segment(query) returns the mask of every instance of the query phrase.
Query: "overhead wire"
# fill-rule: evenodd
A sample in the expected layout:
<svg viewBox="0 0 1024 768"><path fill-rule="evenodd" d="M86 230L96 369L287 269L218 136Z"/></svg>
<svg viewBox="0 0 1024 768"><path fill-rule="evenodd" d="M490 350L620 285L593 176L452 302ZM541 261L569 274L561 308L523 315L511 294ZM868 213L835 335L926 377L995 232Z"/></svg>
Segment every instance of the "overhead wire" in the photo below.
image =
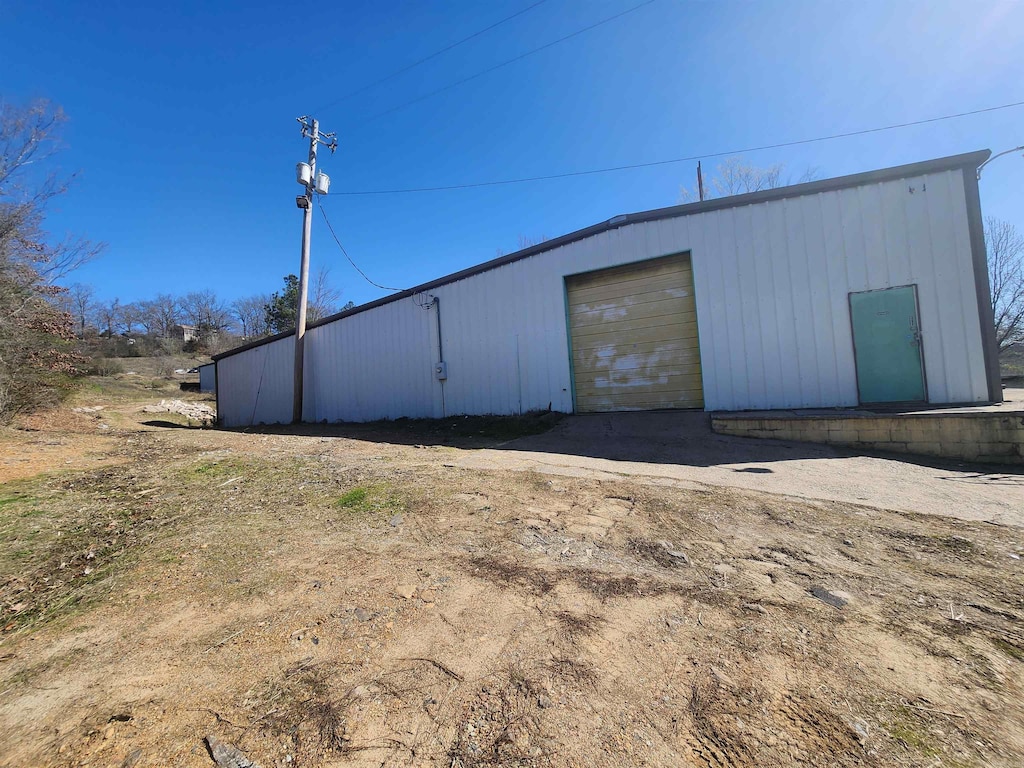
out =
<svg viewBox="0 0 1024 768"><path fill-rule="evenodd" d="M377 190L331 191L332 196L360 196L434 192L526 183L624 171L762 151L803 145L905 128L1024 106L1024 100L1001 105L894 124L816 137L693 155L685 157L577 171L517 178L437 186L401 188Z"/></svg>
<svg viewBox="0 0 1024 768"><path fill-rule="evenodd" d="M370 117L356 124L361 125L378 119L471 81L580 35L625 16L657 1L658 0L644 0L644 1L621 12L519 55L437 89L402 103Z"/></svg>
<svg viewBox="0 0 1024 768"><path fill-rule="evenodd" d="M525 8L492 24L440 49L389 74L341 96L319 108L316 112L320 112L336 105L352 97L365 92L421 65L469 41L530 11L548 1L546 0L539 0Z"/></svg>
<svg viewBox="0 0 1024 768"><path fill-rule="evenodd" d="M317 202L323 217L334 240L345 257L351 265L367 282L373 286L383 290L394 291L402 291L407 289L384 286L378 283L369 278L366 274L355 262L349 255L335 232L319 197L317 195Z"/></svg>

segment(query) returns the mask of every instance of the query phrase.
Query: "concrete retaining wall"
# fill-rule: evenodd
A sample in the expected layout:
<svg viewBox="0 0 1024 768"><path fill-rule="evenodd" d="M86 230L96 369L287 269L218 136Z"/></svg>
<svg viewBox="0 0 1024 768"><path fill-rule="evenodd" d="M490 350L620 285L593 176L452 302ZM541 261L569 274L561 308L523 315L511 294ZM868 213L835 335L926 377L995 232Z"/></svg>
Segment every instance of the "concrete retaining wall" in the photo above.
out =
<svg viewBox="0 0 1024 768"><path fill-rule="evenodd" d="M1003 463L1024 463L1024 413L972 413L926 414L815 416L712 415L712 429L719 434L821 443L867 450L905 453L980 462Z"/></svg>

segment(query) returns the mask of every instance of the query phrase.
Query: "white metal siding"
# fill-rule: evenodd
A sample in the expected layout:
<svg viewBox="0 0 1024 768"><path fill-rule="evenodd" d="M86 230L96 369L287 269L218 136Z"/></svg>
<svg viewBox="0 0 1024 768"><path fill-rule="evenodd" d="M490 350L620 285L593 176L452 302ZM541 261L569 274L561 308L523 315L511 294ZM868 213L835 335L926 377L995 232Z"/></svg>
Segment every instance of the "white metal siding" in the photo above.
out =
<svg viewBox="0 0 1024 768"><path fill-rule="evenodd" d="M306 419L331 421L464 414L510 414L536 409L572 410L564 284L567 275L688 251L692 255L706 409L715 410L848 406L858 402L847 294L851 292L911 284L918 286L929 402L983 402L988 399L962 174L955 170L623 226L431 290L441 301L443 342L449 377L443 391L431 372L437 356L435 310L423 311L410 297L309 330L306 345ZM290 420L292 339L285 339L219 361L221 415L227 425ZM252 400L266 360L259 404Z"/></svg>
<svg viewBox="0 0 1024 768"><path fill-rule="evenodd" d="M425 310L416 305L411 297L335 322L310 329L306 334L304 385L304 419L310 421L369 421L400 416L417 417L440 417L440 385L434 380L432 368L437 359L436 318L433 309Z"/></svg>
<svg viewBox="0 0 1024 768"><path fill-rule="evenodd" d="M213 392L216 388L216 365L212 363L199 367L200 391L205 392Z"/></svg>
<svg viewBox="0 0 1024 768"><path fill-rule="evenodd" d="M233 427L259 424L290 423L292 414L292 402L294 359L294 337L287 337L217 361L218 397L218 417L222 426Z"/></svg>

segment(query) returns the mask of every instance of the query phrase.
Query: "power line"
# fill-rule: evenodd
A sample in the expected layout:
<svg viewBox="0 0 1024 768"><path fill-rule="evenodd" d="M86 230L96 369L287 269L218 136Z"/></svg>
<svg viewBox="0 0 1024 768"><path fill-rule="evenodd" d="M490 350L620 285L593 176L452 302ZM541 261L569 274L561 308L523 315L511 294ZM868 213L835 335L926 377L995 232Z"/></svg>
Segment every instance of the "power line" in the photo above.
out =
<svg viewBox="0 0 1024 768"><path fill-rule="evenodd" d="M381 289L391 291L401 291L406 289L384 286L370 279L359 267L348 254L334 230L328 218L325 210L319 197L317 199L320 210L331 234L342 253L356 271L370 284Z"/></svg>
<svg viewBox="0 0 1024 768"><path fill-rule="evenodd" d="M330 192L333 196L357 196L433 192L525 183L615 172L680 163L802 145L887 131L1024 106L1024 100L1002 105L907 122L817 137L702 154L679 158L586 170L528 177L441 186L374 190Z"/></svg>
<svg viewBox="0 0 1024 768"><path fill-rule="evenodd" d="M360 124L365 124L447 91L488 74L537 53L627 15L655 2L657 0L646 0L637 5L539 47L497 64L472 75L410 100L372 116Z"/></svg>
<svg viewBox="0 0 1024 768"><path fill-rule="evenodd" d="M384 83L473 39L489 31L518 17L543 4L546 0L539 0L531 5L462 39L436 51L431 54L366 85L337 98L315 111L320 112L352 97Z"/></svg>

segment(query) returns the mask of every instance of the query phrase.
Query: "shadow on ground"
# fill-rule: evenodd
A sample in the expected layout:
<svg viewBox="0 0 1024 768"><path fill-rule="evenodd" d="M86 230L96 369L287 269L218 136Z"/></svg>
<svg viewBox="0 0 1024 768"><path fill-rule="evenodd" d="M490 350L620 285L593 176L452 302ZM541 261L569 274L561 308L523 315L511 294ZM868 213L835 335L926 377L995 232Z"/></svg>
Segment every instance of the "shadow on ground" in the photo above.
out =
<svg viewBox="0 0 1024 768"><path fill-rule="evenodd" d="M726 436L711 432L709 414L699 411L657 411L651 412L565 415L556 413L529 414L518 417L452 417L445 419L403 419L365 423L275 425L236 430L249 433L305 435L326 438L334 437L400 445L440 445L466 449L498 448L509 451L567 455L615 461L705 467L751 464L756 465L803 459L831 459L854 456L872 456L941 470L972 471L968 476L948 478L960 482L1024 485L1024 468L974 464L931 457L879 452L857 452L820 444ZM765 466L731 467L736 473L769 474L774 471Z"/></svg>

